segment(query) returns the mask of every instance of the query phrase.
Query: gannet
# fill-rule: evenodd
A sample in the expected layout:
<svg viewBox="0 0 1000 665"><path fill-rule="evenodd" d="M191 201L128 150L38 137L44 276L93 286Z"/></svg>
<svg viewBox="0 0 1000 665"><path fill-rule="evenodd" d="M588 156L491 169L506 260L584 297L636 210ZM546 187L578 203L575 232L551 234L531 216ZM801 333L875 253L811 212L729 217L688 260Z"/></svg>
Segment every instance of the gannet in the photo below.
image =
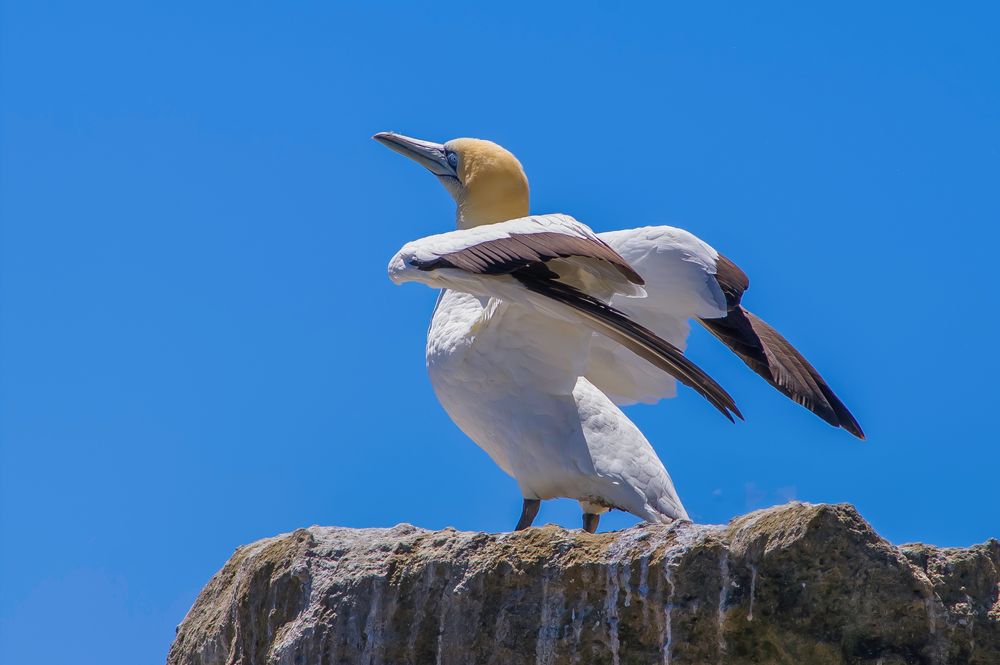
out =
<svg viewBox="0 0 1000 665"><path fill-rule="evenodd" d="M501 146L485 140L462 138L438 144L383 131L372 138L429 169L457 203L456 230L410 242L391 259L388 270L393 283L418 282L441 290L428 333L426 360L433 389L452 421L518 483L524 501L516 531L531 526L542 500L566 496L581 503L584 530L595 532L601 513L618 508L653 523L689 519L667 471L647 439L618 407L636 403L653 403L676 394L675 378L696 390L731 420L742 416L729 394L682 354L692 319L698 321L774 387L831 424L864 439L862 428L814 368L779 333L740 304L750 282L741 269L702 240L681 229L661 226L597 233L566 214L529 216L529 183L519 160Z"/></svg>

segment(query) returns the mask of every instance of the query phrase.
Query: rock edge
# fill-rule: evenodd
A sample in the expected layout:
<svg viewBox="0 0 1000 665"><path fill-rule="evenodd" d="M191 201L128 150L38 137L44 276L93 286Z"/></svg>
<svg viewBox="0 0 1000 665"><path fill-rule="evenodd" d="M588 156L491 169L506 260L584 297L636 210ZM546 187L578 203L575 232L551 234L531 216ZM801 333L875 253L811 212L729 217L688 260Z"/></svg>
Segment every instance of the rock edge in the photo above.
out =
<svg viewBox="0 0 1000 665"><path fill-rule="evenodd" d="M179 627L167 665L340 664L415 664L726 663L1000 664L1000 544L996 539L968 548L940 548L919 544L896 547L879 537L852 506L792 503L744 515L725 525L639 525L626 530L593 535L552 526L499 534L425 530L404 524L388 529L312 527L240 547L205 587Z"/></svg>

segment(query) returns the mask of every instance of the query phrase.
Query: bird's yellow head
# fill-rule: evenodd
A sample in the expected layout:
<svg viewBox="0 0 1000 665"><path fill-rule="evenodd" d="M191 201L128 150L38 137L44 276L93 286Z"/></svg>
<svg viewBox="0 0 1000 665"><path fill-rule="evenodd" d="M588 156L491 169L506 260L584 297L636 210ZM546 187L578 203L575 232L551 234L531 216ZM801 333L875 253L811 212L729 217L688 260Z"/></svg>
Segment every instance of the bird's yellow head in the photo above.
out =
<svg viewBox="0 0 1000 665"><path fill-rule="evenodd" d="M442 145L412 138L389 132L382 132L372 137L382 144L422 165L432 172L451 194L457 205L457 224L460 229L505 221L529 215L529 191L528 180L520 163L509 151L490 141L467 138L454 139Z"/></svg>

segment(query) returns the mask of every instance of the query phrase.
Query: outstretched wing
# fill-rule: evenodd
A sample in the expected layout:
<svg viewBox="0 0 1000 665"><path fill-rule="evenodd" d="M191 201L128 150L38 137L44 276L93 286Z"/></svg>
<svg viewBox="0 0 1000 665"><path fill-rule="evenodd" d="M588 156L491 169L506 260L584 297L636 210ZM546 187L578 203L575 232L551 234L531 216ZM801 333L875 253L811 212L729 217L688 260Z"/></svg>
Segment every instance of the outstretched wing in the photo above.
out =
<svg viewBox="0 0 1000 665"><path fill-rule="evenodd" d="M562 214L526 218L433 236L407 244L390 262L389 273L394 282L417 281L436 287L452 289L525 306L561 320L580 324L621 346L645 362L674 377L698 392L731 420L740 414L731 397L709 376L683 355L676 347L607 302L617 295L644 295L642 279L625 259L585 226Z"/></svg>
<svg viewBox="0 0 1000 665"><path fill-rule="evenodd" d="M829 423L862 438L864 434L856 420L818 373L790 343L769 325L742 307L740 301L749 284L748 278L737 266L691 233L671 227L648 227L598 234L615 250L646 279L647 298L622 299L616 296L610 304L683 350L689 330L689 319L697 320L738 355L747 365L785 395L812 411ZM649 371L646 365L638 363L605 340L595 338L592 342L587 377L619 404L650 403L674 396L675 387L671 378Z"/></svg>
<svg viewBox="0 0 1000 665"><path fill-rule="evenodd" d="M749 280L743 272L726 257L718 255L716 278L727 300L727 312L724 317L699 319L702 325L732 350L753 370L781 392L835 427L840 427L862 440L865 436L858 422L817 371L785 338L767 323L741 306L740 302L744 291L749 287Z"/></svg>

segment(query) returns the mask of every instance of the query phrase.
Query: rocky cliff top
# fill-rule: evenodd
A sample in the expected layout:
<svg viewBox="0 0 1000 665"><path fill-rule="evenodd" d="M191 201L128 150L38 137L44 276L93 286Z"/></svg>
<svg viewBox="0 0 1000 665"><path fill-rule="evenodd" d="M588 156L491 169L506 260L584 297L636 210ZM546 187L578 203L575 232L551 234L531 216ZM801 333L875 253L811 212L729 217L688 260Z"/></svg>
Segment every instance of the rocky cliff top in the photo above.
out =
<svg viewBox="0 0 1000 665"><path fill-rule="evenodd" d="M424 530L406 524L387 529L307 528L241 547L209 582L178 629L167 665L388 663L395 664L743 663L1000 664L1000 543L995 540L968 548L940 548L919 544L896 547L879 537L851 506L793 503L743 515L727 525L640 525L623 531L593 534L551 526L498 534Z"/></svg>

